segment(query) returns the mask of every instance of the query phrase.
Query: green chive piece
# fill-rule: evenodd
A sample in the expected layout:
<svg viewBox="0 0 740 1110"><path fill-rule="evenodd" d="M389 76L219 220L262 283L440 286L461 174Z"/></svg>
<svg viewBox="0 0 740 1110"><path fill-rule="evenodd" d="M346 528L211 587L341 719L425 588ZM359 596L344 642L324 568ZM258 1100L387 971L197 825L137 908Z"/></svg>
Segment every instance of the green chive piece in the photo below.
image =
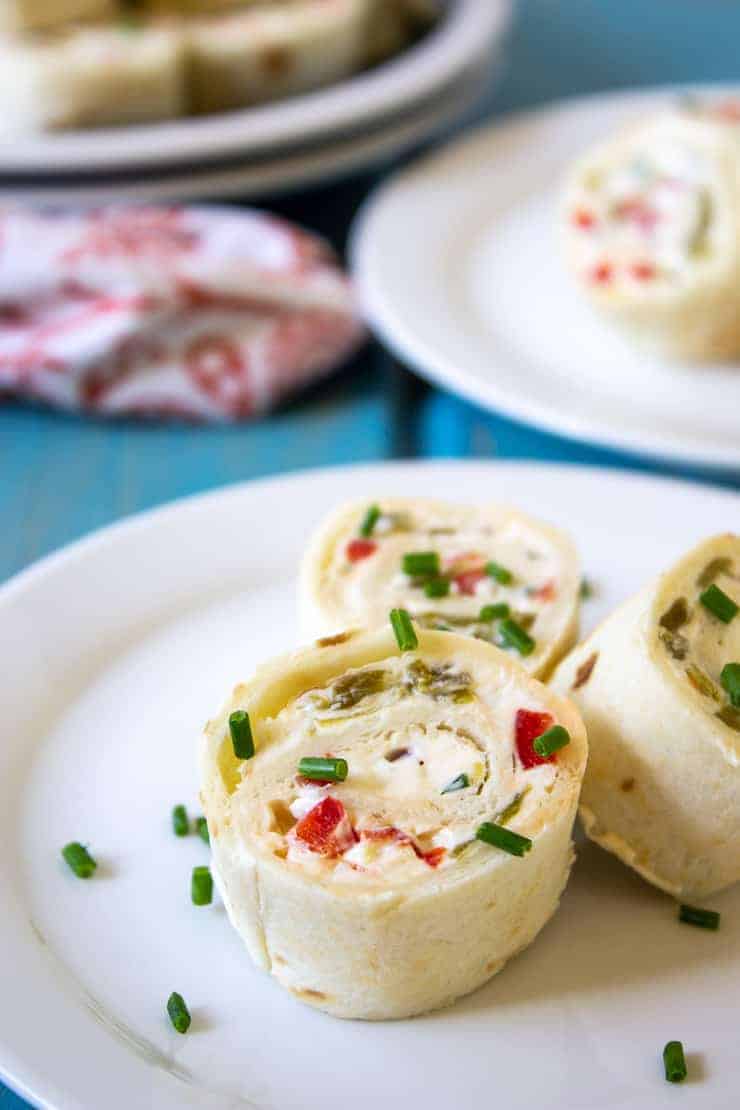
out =
<svg viewBox="0 0 740 1110"><path fill-rule="evenodd" d="M734 662L726 664L723 668L720 676L720 680L723 688L728 693L732 706L740 709L740 663Z"/></svg>
<svg viewBox="0 0 740 1110"><path fill-rule="evenodd" d="M252 758L255 754L255 750L250 721L248 713L243 710L236 710L229 716L229 728L235 756L240 759L245 760Z"/></svg>
<svg viewBox="0 0 740 1110"><path fill-rule="evenodd" d="M314 781L325 782L345 782L348 772L348 764L343 758L337 758L304 757L300 760L298 770L303 777Z"/></svg>
<svg viewBox="0 0 740 1110"><path fill-rule="evenodd" d="M373 504L367 510L361 524L359 532L361 537L367 538L371 536L377 522L381 515L381 510L377 504Z"/></svg>
<svg viewBox="0 0 740 1110"><path fill-rule="evenodd" d="M568 731L563 726L555 725L548 729L533 741L533 749L540 756L546 758L569 744L571 739Z"/></svg>
<svg viewBox="0 0 740 1110"><path fill-rule="evenodd" d="M510 585L513 581L513 574L508 569L493 561L486 563L485 570L486 574L494 579L499 583L503 585Z"/></svg>
<svg viewBox="0 0 740 1110"><path fill-rule="evenodd" d="M439 576L439 556L437 552L431 551L426 552L412 552L404 554L402 560L402 569L405 574L413 577L430 575L431 576Z"/></svg>
<svg viewBox="0 0 740 1110"><path fill-rule="evenodd" d="M491 622L495 620L499 620L510 616L510 606L506 603L501 603L484 606L480 611L478 619L481 622Z"/></svg>
<svg viewBox="0 0 740 1110"><path fill-rule="evenodd" d="M679 909L679 920L684 923L708 930L718 931L720 922L720 912L703 909L682 904Z"/></svg>
<svg viewBox="0 0 740 1110"><path fill-rule="evenodd" d="M71 842L62 849L62 855L64 859L76 876L83 879L87 879L91 877L96 869L97 863L95 859L91 856L86 847L77 842Z"/></svg>
<svg viewBox="0 0 740 1110"><path fill-rule="evenodd" d="M448 595L450 590L450 581L443 577L435 577L426 582L424 586L425 595L430 598L440 598Z"/></svg>
<svg viewBox="0 0 740 1110"><path fill-rule="evenodd" d="M412 624L409 613L404 609L393 609L390 613L390 620L399 648L402 652L414 650L418 647L418 639Z"/></svg>
<svg viewBox="0 0 740 1110"><path fill-rule="evenodd" d="M176 805L172 811L172 825L175 836L182 837L189 835L190 827L186 809L184 805Z"/></svg>
<svg viewBox="0 0 740 1110"><path fill-rule="evenodd" d="M202 839L205 844L210 845L210 837L206 818L203 816L196 817L195 826L197 835Z"/></svg>
<svg viewBox="0 0 740 1110"><path fill-rule="evenodd" d="M213 896L213 881L209 866L197 866L193 868L191 883L191 896L193 904L197 906L201 906L211 904Z"/></svg>
<svg viewBox="0 0 740 1110"><path fill-rule="evenodd" d="M579 595L582 600L588 600L592 598L594 594L594 587L588 578L582 578L580 586Z"/></svg>
<svg viewBox="0 0 740 1110"><path fill-rule="evenodd" d="M532 842L529 838L520 835L505 827L485 821L477 830L475 838L515 856L522 857L531 850Z"/></svg>
<svg viewBox="0 0 740 1110"><path fill-rule="evenodd" d="M699 600L704 607L725 624L729 624L740 610L737 604L713 582L709 587L700 594Z"/></svg>
<svg viewBox="0 0 740 1110"><path fill-rule="evenodd" d="M680 1041L670 1041L665 1046L663 1052L663 1058L666 1080L671 1083L678 1083L684 1081L687 1076L687 1068L685 1059L683 1046Z"/></svg>
<svg viewBox="0 0 740 1110"><path fill-rule="evenodd" d="M534 650L536 645L535 641L517 622L509 618L502 620L499 629L502 640L505 646L514 648L523 656L529 656Z"/></svg>
<svg viewBox="0 0 740 1110"><path fill-rule="evenodd" d="M191 1022L191 1016L182 995L174 991L169 997L166 1008L168 1015L173 1026L178 1033L185 1034L189 1029Z"/></svg>
<svg viewBox="0 0 740 1110"><path fill-rule="evenodd" d="M455 792L466 788L470 786L469 778L466 773L461 773L447 784L441 791L442 795Z"/></svg>

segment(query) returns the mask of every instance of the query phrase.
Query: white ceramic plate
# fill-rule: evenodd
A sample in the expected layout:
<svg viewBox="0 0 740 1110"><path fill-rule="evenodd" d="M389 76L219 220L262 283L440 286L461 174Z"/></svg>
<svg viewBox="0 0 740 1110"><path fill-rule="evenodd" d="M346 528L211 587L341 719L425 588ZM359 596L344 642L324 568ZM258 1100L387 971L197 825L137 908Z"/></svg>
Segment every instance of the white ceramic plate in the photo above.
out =
<svg viewBox="0 0 740 1110"><path fill-rule="evenodd" d="M681 927L673 904L595 846L583 846L560 911L531 948L482 989L448 1009L413 1021L379 1024L341 1022L304 1007L251 965L220 904L198 909L189 904L189 870L208 856L199 839L176 840L169 826L170 808L180 801L198 812L194 749L201 724L257 661L293 643L295 570L310 530L328 508L348 496L399 492L513 502L571 528L598 594L585 610L586 627L701 537L738 523L740 496L715 489L605 471L524 465L441 463L403 464L324 471L234 487L143 515L106 530L38 564L0 589L0 885L0 1073L19 1090L48 1110L237 1110L346 1110L347 1106L437 1110L496 1105L512 1110L646 1110L736 1107L740 1078L736 1015L740 970L740 888L710 901L724 916L719 934ZM71 838L89 841L101 864L94 880L80 883L62 864L58 849ZM662 1079L660 1051L671 1038L685 1041L692 1080L676 1091ZM192 1031L183 1038L169 1028L163 1006L173 988L186 996L193 1013Z"/></svg>
<svg viewBox="0 0 740 1110"><path fill-rule="evenodd" d="M361 216L354 235L354 267L366 313L386 343L421 374L483 406L573 437L688 463L740 469L740 367L681 367L648 359L599 320L568 280L555 243L554 219L559 183L567 163L591 142L677 97L676 89L639 94L619 94L579 100L479 131L407 169L376 193Z"/></svg>
<svg viewBox="0 0 740 1110"><path fill-rule="evenodd" d="M467 72L430 104L405 116L402 122L390 123L369 135L360 135L338 141L318 142L312 149L259 160L253 158L227 168L217 168L207 163L197 169L126 176L122 178L99 176L89 179L45 179L19 185L0 177L0 202L7 204L34 204L42 206L81 205L117 202L156 203L234 197L244 200L283 192L333 180L362 169L368 169L444 131L468 112L488 86L498 67L498 59L492 56L484 65Z"/></svg>
<svg viewBox="0 0 740 1110"><path fill-rule="evenodd" d="M322 90L264 106L206 117L153 124L18 138L0 145L0 176L10 174L57 175L61 172L136 170L163 164L184 163L196 166L216 157L246 157L273 153L300 142L306 145L332 135L338 138L361 133L387 117L397 120L406 110L425 101L487 55L501 41L510 23L511 0L449 0L449 12L436 28L412 48L372 70Z"/></svg>

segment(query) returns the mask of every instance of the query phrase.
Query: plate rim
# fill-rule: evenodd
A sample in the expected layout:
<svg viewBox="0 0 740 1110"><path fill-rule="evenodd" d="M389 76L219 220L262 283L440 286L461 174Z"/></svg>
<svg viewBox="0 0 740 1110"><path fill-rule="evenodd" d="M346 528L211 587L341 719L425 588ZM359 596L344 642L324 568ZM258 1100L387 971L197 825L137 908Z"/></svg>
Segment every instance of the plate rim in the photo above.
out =
<svg viewBox="0 0 740 1110"><path fill-rule="evenodd" d="M369 121L413 105L452 81L503 38L511 24L514 0L454 0L454 6L419 42L373 68L320 89L272 103L225 113L107 129L14 137L0 144L0 174L50 176L63 171L101 173L133 167L164 165L178 160L178 152L187 149L190 159L200 162L216 156L252 154L266 147L280 148L297 137L318 139L349 128L356 133Z"/></svg>
<svg viewBox="0 0 740 1110"><path fill-rule="evenodd" d="M341 476L364 473L382 482L386 473L432 474L436 471L478 472L481 483L492 473L523 472L535 481L544 471L558 483L583 478L590 483L603 482L605 476L625 487L673 487L699 497L704 489L721 501L740 506L740 493L711 484L629 469L615 469L571 463L551 463L547 461L451 458L447 459L393 459L290 471L257 479L235 482L180 497L154 507L136 512L95 530L37 560L0 585L0 613L6 604L13 604L39 582L115 544L119 536L168 525L168 521L184 513L209 511L210 506L244 496L247 490L260 495L288 485L296 489L318 482L331 482ZM65 1095L58 1090L55 1079L40 1066L38 1052L31 1067L26 1067L29 1051L4 1041L0 1046L0 1078L13 1090L33 1104L58 1110L63 1106L82 1106L75 1093Z"/></svg>
<svg viewBox="0 0 740 1110"><path fill-rule="evenodd" d="M711 472L740 472L740 448L715 450L710 442L703 447L685 446L679 434L663 433L635 437L604 420L595 422L587 417L551 409L549 405L499 387L494 377L487 381L453 367L428 344L408 327L382 292L382 273L377 272L368 245L376 234L387 198L455 153L459 156L494 136L504 142L536 126L547 125L551 120L579 114L605 103L638 106L680 93L716 93L740 87L724 81L695 83L665 84L563 97L536 108L519 110L477 127L410 162L373 191L361 206L351 228L348 244L350 270L360 298L360 307L370 327L398 358L422 378L485 409L543 429L573 442L583 442L627 453L635 457L697 466Z"/></svg>

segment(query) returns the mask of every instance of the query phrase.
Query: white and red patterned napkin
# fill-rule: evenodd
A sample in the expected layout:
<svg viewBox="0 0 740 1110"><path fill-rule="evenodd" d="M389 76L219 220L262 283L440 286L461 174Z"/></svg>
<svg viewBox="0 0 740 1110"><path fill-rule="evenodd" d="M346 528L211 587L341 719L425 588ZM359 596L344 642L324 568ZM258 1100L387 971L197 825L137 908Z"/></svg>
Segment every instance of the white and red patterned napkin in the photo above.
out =
<svg viewBox="0 0 740 1110"><path fill-rule="evenodd" d="M349 283L324 242L265 213L243 209L110 207L78 212L0 211L0 393L37 399L56 406L108 415L166 416L202 420L239 420L263 412L303 385L328 373L357 348L363 337Z"/></svg>

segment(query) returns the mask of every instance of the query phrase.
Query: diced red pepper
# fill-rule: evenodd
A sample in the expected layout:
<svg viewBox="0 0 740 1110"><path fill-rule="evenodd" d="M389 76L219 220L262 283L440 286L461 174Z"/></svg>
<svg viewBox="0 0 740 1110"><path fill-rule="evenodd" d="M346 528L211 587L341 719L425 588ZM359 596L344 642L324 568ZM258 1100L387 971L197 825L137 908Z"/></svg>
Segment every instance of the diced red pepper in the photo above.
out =
<svg viewBox="0 0 740 1110"><path fill-rule="evenodd" d="M537 600L547 602L554 600L556 596L556 585L553 580L549 580L540 587L534 590L531 596Z"/></svg>
<svg viewBox="0 0 740 1110"><path fill-rule="evenodd" d="M598 284L608 284L612 280L614 273L613 266L608 262L600 262L593 267L590 274L592 281Z"/></svg>
<svg viewBox="0 0 740 1110"><path fill-rule="evenodd" d="M447 564L446 571L456 585L461 594L471 596L475 594L477 585L485 576L485 561L479 553L471 552L456 557Z"/></svg>
<svg viewBox="0 0 740 1110"><path fill-rule="evenodd" d="M715 105L714 112L720 117L730 122L740 122L740 100L729 100Z"/></svg>
<svg viewBox="0 0 740 1110"><path fill-rule="evenodd" d="M347 544L346 553L348 560L353 563L360 561L374 554L378 546L376 542L368 539L354 539Z"/></svg>
<svg viewBox="0 0 740 1110"><path fill-rule="evenodd" d="M634 197L621 202L616 208L616 217L633 222L642 230L647 232L652 231L659 219L659 213L641 197Z"/></svg>
<svg viewBox="0 0 740 1110"><path fill-rule="evenodd" d="M296 838L312 851L332 858L340 855L356 843L357 837L342 803L332 796L327 796L309 811L295 826L293 832Z"/></svg>
<svg viewBox="0 0 740 1110"><path fill-rule="evenodd" d="M527 769L548 762L552 762L555 758L555 753L549 757L541 757L535 751L533 745L534 740L543 734L553 723L553 717L548 713L543 713L520 708L516 713L515 726L515 741L518 754L523 767Z"/></svg>
<svg viewBox="0 0 740 1110"><path fill-rule="evenodd" d="M573 212L572 221L575 226L584 230L590 230L596 223L596 218L593 213L586 209L582 208L578 208Z"/></svg>
<svg viewBox="0 0 740 1110"><path fill-rule="evenodd" d="M644 281L652 280L656 275L656 271L655 267L652 263L645 261L640 261L631 265L630 269L630 273L635 280Z"/></svg>
<svg viewBox="0 0 740 1110"><path fill-rule="evenodd" d="M432 868L436 868L440 864L446 853L446 849L443 847L437 847L427 852L421 854L421 858Z"/></svg>
<svg viewBox="0 0 740 1110"><path fill-rule="evenodd" d="M428 866L435 868L439 865L446 852L446 848L438 847L425 852L414 840L409 834L393 826L383 826L367 828L360 830L360 838L377 841L384 840L393 841L402 845L408 845L414 852L418 859L422 859Z"/></svg>

